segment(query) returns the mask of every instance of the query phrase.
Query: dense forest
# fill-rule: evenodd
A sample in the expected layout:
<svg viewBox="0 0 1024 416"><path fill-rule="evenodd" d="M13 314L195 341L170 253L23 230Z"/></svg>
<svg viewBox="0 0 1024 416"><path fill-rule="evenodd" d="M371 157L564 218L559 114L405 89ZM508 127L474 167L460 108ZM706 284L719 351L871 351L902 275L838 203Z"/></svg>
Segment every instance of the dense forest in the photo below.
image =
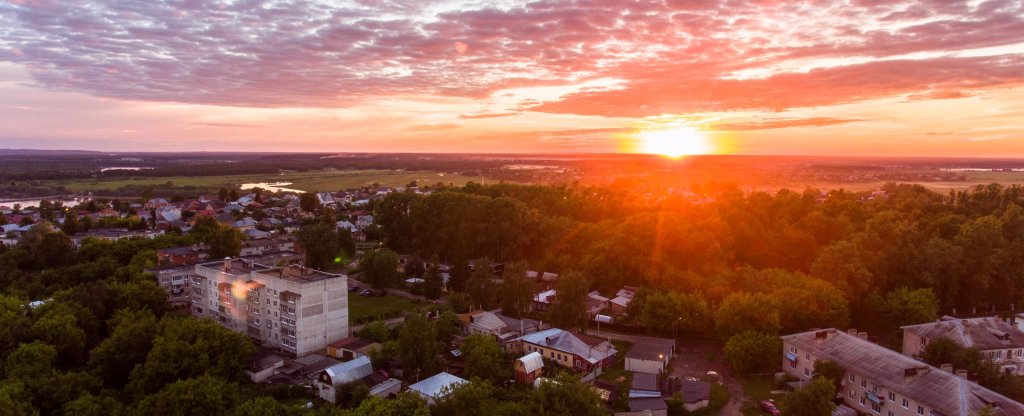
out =
<svg viewBox="0 0 1024 416"><path fill-rule="evenodd" d="M834 291L851 305L855 321L873 316L874 307L901 288L933 290L941 313L1005 311L1019 303L1024 291L1024 213L1021 188L992 185L941 195L915 185L886 185L882 193L820 192L816 190L743 193L726 185L704 190L709 198L697 203L681 196L637 194L627 189L605 187L492 185L469 185L428 195L392 194L375 206L387 244L397 252L413 252L425 258L437 253L442 260L457 262L486 256L499 261L527 260L536 269L557 272L580 270L601 293L613 293L623 285L648 286L701 295L709 304L718 305L730 294L748 292L755 295L780 290L811 290L817 296Z"/></svg>

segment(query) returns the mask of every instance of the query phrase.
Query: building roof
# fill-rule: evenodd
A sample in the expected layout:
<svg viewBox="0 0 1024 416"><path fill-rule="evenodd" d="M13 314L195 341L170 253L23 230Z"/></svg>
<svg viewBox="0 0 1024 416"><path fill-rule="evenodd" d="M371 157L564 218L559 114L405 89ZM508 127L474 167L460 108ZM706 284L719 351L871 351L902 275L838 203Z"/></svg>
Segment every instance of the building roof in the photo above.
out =
<svg viewBox="0 0 1024 416"><path fill-rule="evenodd" d="M484 329L488 331L495 331L507 326L509 326L494 313L487 311L483 311L478 313L470 315L468 318L470 324Z"/></svg>
<svg viewBox="0 0 1024 416"><path fill-rule="evenodd" d="M629 409L631 412L635 412L647 410L668 410L668 405L662 398L658 397L659 398L635 398L629 400Z"/></svg>
<svg viewBox="0 0 1024 416"><path fill-rule="evenodd" d="M537 352L532 352L515 360L523 363L523 367L526 372L531 373L543 367L543 360L541 355Z"/></svg>
<svg viewBox="0 0 1024 416"><path fill-rule="evenodd" d="M675 341L670 339L644 337L638 339L627 353L626 356L627 359L634 359L656 361L663 361L665 357L670 357L673 352Z"/></svg>
<svg viewBox="0 0 1024 416"><path fill-rule="evenodd" d="M937 322L906 326L903 327L904 332L912 333L929 340L940 338L947 338L966 348L976 348L983 351L1013 348L1024 348L1024 334L1014 326L996 317L987 317L967 319L960 319L946 316Z"/></svg>
<svg viewBox="0 0 1024 416"><path fill-rule="evenodd" d="M1024 405L963 378L853 335L833 329L794 334L782 337L783 341L820 358L834 361L848 371L865 378L887 389L912 399L945 416L967 416L976 414L987 406L997 407L996 415L1017 416L1024 415Z"/></svg>
<svg viewBox="0 0 1024 416"><path fill-rule="evenodd" d="M342 363L334 365L323 370L330 378L332 385L336 387L347 383L361 379L368 376L373 372L371 362L369 358L365 356L361 356L352 360Z"/></svg>
<svg viewBox="0 0 1024 416"><path fill-rule="evenodd" d="M450 389L462 384L467 383L467 381L463 379L446 372L441 372L431 377L418 382L408 388L428 397L437 398L446 393L445 388Z"/></svg>
<svg viewBox="0 0 1024 416"><path fill-rule="evenodd" d="M586 342L580 337L570 332L556 328L550 329L522 336L520 339L529 343L545 347L572 354L587 360L589 363L594 364L617 353L614 347L608 342L597 339L599 342L595 344Z"/></svg>
<svg viewBox="0 0 1024 416"><path fill-rule="evenodd" d="M553 289L536 294L533 301L543 303L550 303L552 297L556 296L557 292Z"/></svg>
<svg viewBox="0 0 1024 416"><path fill-rule="evenodd" d="M658 377L656 374L652 374L635 372L632 377L631 388L633 390L659 391L658 382Z"/></svg>
<svg viewBox="0 0 1024 416"><path fill-rule="evenodd" d="M632 299L627 297L622 296L618 296L610 300L610 303L623 307L623 308L628 307L629 304Z"/></svg>
<svg viewBox="0 0 1024 416"><path fill-rule="evenodd" d="M340 349L345 349L355 351L378 343L369 339L358 337L347 337L329 344L332 347Z"/></svg>
<svg viewBox="0 0 1024 416"><path fill-rule="evenodd" d="M710 398L711 385L707 382L692 380L683 380L681 383L679 392L684 402L689 403L696 403L705 400L709 400Z"/></svg>

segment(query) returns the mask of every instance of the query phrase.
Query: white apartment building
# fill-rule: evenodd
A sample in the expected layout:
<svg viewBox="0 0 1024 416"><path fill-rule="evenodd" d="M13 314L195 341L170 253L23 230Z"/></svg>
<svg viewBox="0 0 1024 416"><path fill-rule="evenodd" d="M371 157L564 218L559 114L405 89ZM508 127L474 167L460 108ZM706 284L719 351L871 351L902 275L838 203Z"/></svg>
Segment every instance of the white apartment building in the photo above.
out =
<svg viewBox="0 0 1024 416"><path fill-rule="evenodd" d="M192 314L198 317L209 317L236 331L245 333L267 347L278 348L297 357L324 350L329 344L349 336L347 276L338 274L332 274L297 265L272 267L249 260L235 258L195 265L195 273L191 278Z"/></svg>

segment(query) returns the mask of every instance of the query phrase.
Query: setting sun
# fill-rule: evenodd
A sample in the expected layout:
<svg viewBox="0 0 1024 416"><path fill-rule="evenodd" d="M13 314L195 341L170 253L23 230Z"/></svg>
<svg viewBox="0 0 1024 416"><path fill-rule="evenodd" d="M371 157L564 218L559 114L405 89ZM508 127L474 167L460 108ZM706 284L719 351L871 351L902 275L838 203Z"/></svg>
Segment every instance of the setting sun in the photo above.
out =
<svg viewBox="0 0 1024 416"><path fill-rule="evenodd" d="M645 153L665 155L674 158L683 156L708 154L713 152L713 147L706 135L699 130L688 126L681 126L666 129L646 131L640 134L641 144L641 151Z"/></svg>

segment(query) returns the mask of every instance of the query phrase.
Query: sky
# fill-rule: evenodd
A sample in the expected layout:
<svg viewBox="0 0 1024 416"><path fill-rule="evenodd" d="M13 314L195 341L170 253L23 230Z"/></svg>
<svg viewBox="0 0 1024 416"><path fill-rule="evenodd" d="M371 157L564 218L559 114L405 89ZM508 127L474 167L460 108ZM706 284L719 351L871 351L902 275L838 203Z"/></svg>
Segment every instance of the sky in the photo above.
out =
<svg viewBox="0 0 1024 416"><path fill-rule="evenodd" d="M544 153L642 151L648 138L703 140L708 152L746 154L1024 157L1024 0L805 0L675 0L463 1L189 0L93 1L71 0L0 0L0 148L75 149L114 151L258 151Z"/></svg>

